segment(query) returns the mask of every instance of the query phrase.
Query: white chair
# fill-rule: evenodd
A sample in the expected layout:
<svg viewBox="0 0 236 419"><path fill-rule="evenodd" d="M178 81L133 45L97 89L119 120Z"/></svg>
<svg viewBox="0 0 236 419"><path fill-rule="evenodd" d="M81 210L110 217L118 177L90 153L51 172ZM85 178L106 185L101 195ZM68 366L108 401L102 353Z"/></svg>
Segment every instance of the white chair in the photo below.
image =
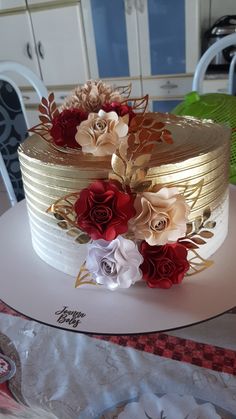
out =
<svg viewBox="0 0 236 419"><path fill-rule="evenodd" d="M10 76L4 73L13 72L20 75L25 78L36 91L39 98L39 104L41 101L42 97L47 97L48 93L46 88L41 80L28 68L16 62L10 61L6 61L4 62L0 62L0 80L7 82L12 86L18 97L25 120L27 128L30 128L28 122L27 115L21 91L18 87L15 82ZM2 177L9 199L11 206L15 205L17 201L16 197L11 180L2 156L0 151L0 173Z"/></svg>
<svg viewBox="0 0 236 419"><path fill-rule="evenodd" d="M192 87L192 91L196 91L201 94L202 92L204 76L209 65L213 59L219 52L228 47L234 45L236 46L236 33L228 35L219 40L215 43L211 45L203 55L199 61L195 70ZM234 55L231 61L229 71L228 90L228 94L235 95L236 93L236 78L235 71L236 59L236 55Z"/></svg>

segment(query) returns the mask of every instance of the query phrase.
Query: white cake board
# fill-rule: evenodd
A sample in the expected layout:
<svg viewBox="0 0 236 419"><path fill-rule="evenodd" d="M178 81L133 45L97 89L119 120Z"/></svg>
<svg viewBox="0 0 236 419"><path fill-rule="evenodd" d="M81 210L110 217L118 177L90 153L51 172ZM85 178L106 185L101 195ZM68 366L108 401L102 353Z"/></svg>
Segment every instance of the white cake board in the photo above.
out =
<svg viewBox="0 0 236 419"><path fill-rule="evenodd" d="M236 227L236 188L232 186L230 190L230 205L229 234L223 246L213 255L214 265L201 273L185 279L181 285L175 286L168 290L152 289L141 286L134 286L126 290L112 292L93 286L74 288L75 278L62 273L51 267L41 260L35 253L32 247L25 200L18 204L0 217L0 297L5 303L19 312L37 321L53 326L72 331L103 334L124 334L147 333L170 330L194 324L214 317L236 306L236 254L235 249ZM64 306L68 311L65 316L60 314Z"/></svg>

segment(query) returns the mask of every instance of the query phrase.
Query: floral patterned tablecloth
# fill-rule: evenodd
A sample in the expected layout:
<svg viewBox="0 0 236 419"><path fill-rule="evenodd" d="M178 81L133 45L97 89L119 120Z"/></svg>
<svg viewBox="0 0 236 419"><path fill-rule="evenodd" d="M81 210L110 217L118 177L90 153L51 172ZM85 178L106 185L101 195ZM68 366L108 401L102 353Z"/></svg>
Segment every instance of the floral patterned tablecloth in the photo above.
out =
<svg viewBox="0 0 236 419"><path fill-rule="evenodd" d="M205 327L209 332L209 344L204 337L203 342L198 338L191 339L185 338L177 331L173 334L158 333L146 335L118 336L90 336L49 327L25 318L1 303L0 308L0 351L11 358L17 366L15 376L0 389L0 417L4 417L6 412L14 410L14 406L4 407L4 394L19 407L18 415L25 408L30 417L56 418L107 419L116 418L121 419L144 418L159 419L236 418L236 346L222 343L219 347L210 342L210 333L211 325L220 325L218 333L223 335L225 327L222 322L207 321ZM235 318L234 311L224 319Z"/></svg>

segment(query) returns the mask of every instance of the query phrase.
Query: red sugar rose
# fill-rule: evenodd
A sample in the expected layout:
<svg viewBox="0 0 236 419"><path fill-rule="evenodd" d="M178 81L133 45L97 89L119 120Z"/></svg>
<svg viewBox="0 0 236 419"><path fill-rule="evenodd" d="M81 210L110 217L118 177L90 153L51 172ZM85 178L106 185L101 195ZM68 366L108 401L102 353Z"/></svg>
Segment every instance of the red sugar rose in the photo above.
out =
<svg viewBox="0 0 236 419"><path fill-rule="evenodd" d="M117 113L117 115L122 117L123 116L127 114L129 114L129 124L134 116L135 118L135 114L132 109L131 106L122 104L118 102L114 102L110 103L106 103L100 108L106 112L110 112L113 111Z"/></svg>
<svg viewBox="0 0 236 419"><path fill-rule="evenodd" d="M118 186L113 182L107 182L99 180L91 184L86 188L81 191L80 196L77 200L74 207L77 215L77 226L87 233L93 240L102 239L109 241L113 240L120 234L125 233L128 229L128 220L135 215L135 210L133 204L134 199L133 196L120 190Z"/></svg>
<svg viewBox="0 0 236 419"><path fill-rule="evenodd" d="M144 262L140 267L143 273L143 279L146 281L148 286L152 288L170 288L173 284L177 284L181 283L185 274L189 268L189 264L187 260L187 249L182 245L177 243L162 245L164 246L150 246L147 242L143 241L140 246L140 252L144 258Z"/></svg>
<svg viewBox="0 0 236 419"><path fill-rule="evenodd" d="M55 144L62 147L80 148L79 144L76 142L75 137L77 130L77 126L83 121L87 119L88 115L87 113L79 109L73 108L75 109L67 109L63 110L60 114L53 118L52 123L52 127L50 130L50 134L52 137Z"/></svg>

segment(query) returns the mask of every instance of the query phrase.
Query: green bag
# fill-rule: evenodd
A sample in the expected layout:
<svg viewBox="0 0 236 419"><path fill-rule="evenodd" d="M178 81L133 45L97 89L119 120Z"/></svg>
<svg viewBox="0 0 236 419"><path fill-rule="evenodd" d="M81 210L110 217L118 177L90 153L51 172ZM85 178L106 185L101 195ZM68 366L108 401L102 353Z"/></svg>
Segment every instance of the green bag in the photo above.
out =
<svg viewBox="0 0 236 419"><path fill-rule="evenodd" d="M236 97L227 94L213 93L199 95L197 92L189 92L185 97L184 101L175 107L172 111L173 114L185 116L193 116L202 119L210 119L215 122L225 124L229 126L233 129L232 134L231 152L230 165L230 182L236 184Z"/></svg>

